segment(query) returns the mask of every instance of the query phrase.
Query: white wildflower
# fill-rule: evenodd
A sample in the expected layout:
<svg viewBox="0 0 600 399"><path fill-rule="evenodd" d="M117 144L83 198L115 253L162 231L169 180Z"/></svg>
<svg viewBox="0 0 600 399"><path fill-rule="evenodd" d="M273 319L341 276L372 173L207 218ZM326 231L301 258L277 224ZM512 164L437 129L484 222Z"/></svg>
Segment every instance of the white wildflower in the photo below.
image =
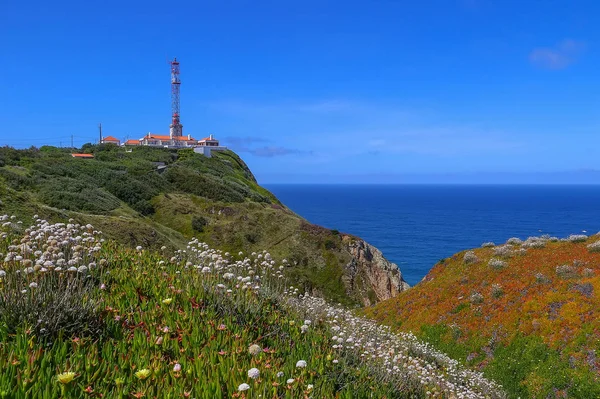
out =
<svg viewBox="0 0 600 399"><path fill-rule="evenodd" d="M243 383L239 385L238 390L238 391L242 392L247 390L251 388L250 387L247 383Z"/></svg>
<svg viewBox="0 0 600 399"><path fill-rule="evenodd" d="M248 371L248 377L252 379L255 379L259 377L260 376L260 372L257 368L253 368L249 370Z"/></svg>
<svg viewBox="0 0 600 399"><path fill-rule="evenodd" d="M307 362L303 360L299 360L296 364L296 367L299 368L305 368L307 366Z"/></svg>

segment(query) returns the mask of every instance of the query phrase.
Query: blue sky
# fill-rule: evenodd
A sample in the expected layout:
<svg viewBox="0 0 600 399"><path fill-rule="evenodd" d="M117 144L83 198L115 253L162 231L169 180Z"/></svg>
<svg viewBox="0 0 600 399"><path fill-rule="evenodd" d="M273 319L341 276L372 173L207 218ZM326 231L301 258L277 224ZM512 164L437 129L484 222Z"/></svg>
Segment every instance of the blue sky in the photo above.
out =
<svg viewBox="0 0 600 399"><path fill-rule="evenodd" d="M169 58L176 56L181 62L181 118L185 132L199 138L211 133L242 155L261 183L440 182L600 182L600 133L600 27L596 24L600 3L593 1L432 0L428 1L219 1L139 2L25 1L4 0L0 15L0 143L18 147L68 144L72 134L77 145L97 140L97 123L102 122L106 136L138 138L148 132L167 133L170 116Z"/></svg>

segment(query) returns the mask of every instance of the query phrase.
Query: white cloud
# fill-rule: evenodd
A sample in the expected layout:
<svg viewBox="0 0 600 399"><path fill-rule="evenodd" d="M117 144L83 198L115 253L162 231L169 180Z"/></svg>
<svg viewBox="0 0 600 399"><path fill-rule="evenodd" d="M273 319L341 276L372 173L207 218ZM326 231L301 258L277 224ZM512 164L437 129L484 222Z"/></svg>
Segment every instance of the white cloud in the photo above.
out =
<svg viewBox="0 0 600 399"><path fill-rule="evenodd" d="M451 156L489 155L496 156L521 152L526 146L516 133L500 131L474 125L446 122L429 111L424 112L399 105L335 100L309 102L283 102L279 104L246 104L238 102L213 103L212 109L240 121L240 128L263 132L268 140L268 147L242 146L256 156L299 155L310 146L310 156L297 161L304 163L321 163L332 162L367 153L388 154L410 154L426 156ZM234 134L243 137L247 132L241 131Z"/></svg>
<svg viewBox="0 0 600 399"><path fill-rule="evenodd" d="M567 39L558 43L553 47L544 47L533 49L529 56L529 59L532 64L536 66L548 69L559 70L567 67L577 61L586 48L586 44L584 42Z"/></svg>

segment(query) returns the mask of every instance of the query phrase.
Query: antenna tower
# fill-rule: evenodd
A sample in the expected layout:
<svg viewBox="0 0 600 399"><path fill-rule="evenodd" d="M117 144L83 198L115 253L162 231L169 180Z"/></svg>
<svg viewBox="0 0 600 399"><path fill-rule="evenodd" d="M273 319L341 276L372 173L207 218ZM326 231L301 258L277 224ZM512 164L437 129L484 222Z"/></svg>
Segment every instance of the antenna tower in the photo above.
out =
<svg viewBox="0 0 600 399"><path fill-rule="evenodd" d="M180 70L179 63L175 57L170 63L171 69L171 97L172 117L172 121L170 127L170 137L182 137L182 129L183 127L180 122L180 84L181 84L179 76L180 74Z"/></svg>

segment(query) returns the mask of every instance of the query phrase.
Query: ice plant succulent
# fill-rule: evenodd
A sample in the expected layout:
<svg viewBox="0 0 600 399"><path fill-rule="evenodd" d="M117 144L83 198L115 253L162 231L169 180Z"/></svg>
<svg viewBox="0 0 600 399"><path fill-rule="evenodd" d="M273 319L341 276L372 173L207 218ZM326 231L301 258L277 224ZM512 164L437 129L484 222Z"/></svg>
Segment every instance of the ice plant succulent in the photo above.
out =
<svg viewBox="0 0 600 399"><path fill-rule="evenodd" d="M65 372L57 375L57 378L60 383L65 385L70 383L75 378L76 374L75 372L69 371L70 372Z"/></svg>
<svg viewBox="0 0 600 399"><path fill-rule="evenodd" d="M136 377L141 380L144 380L150 376L151 372L151 370L147 369L142 369L138 371L135 374Z"/></svg>

